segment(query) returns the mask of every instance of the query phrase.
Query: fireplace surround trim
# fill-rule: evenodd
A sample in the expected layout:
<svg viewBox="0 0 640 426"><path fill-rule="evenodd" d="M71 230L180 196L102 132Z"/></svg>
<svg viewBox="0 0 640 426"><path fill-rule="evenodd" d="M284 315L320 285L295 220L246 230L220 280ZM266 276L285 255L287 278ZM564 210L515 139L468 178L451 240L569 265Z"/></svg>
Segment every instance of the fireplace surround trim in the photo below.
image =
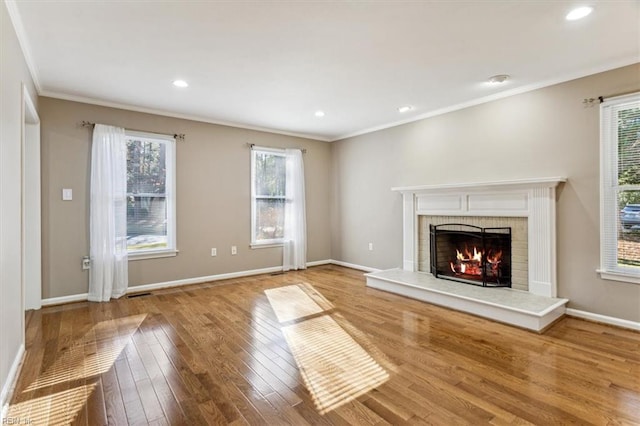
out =
<svg viewBox="0 0 640 426"><path fill-rule="evenodd" d="M548 297L557 297L556 268L556 237L555 190L558 185L567 181L566 176L505 181L395 187L391 189L403 195L403 270L414 272L418 270L418 219L420 215L435 216L439 215L456 216L500 216L527 217L529 238L528 245L529 270L528 275L530 293Z"/></svg>

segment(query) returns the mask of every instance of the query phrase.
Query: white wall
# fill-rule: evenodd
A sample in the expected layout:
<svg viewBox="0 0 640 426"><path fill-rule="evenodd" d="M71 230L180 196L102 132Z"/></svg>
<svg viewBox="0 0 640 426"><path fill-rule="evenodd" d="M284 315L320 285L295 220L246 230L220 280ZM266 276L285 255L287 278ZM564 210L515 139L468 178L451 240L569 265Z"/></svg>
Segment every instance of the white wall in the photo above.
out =
<svg viewBox="0 0 640 426"><path fill-rule="evenodd" d="M4 0L1 7L0 68L0 247L0 387L2 391L0 404L4 405L9 385L24 343L24 313L22 309L21 267L22 260L21 233L21 168L22 88L23 82L35 101L36 91L9 16Z"/></svg>

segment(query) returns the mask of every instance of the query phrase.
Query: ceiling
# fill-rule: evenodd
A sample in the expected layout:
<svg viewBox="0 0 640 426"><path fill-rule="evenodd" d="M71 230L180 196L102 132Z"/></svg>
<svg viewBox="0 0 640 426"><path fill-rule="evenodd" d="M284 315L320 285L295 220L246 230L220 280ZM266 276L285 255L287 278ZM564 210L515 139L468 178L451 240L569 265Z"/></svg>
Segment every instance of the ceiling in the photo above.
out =
<svg viewBox="0 0 640 426"><path fill-rule="evenodd" d="M7 5L41 95L95 103L331 141L406 122L640 61L640 1L586 1L595 11L581 21L565 21L565 14L579 4L574 1L515 0L435 1L106 1L47 1L7 0ZM488 85L485 80L494 74L509 74L512 78L502 85ZM171 85L175 79L184 79L191 85L183 90ZM398 113L398 106L413 105L411 112ZM313 115L318 109L327 113L322 119Z"/></svg>

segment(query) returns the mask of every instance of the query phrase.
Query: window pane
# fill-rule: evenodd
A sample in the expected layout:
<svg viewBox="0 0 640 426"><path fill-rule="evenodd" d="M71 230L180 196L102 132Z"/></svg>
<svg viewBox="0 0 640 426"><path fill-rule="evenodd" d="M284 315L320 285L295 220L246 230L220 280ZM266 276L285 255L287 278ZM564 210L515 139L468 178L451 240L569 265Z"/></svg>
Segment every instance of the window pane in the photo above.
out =
<svg viewBox="0 0 640 426"><path fill-rule="evenodd" d="M620 210L619 219L618 258L618 264L622 266L636 266L640 268L640 191L621 191L618 198Z"/></svg>
<svg viewBox="0 0 640 426"><path fill-rule="evenodd" d="M255 237L256 241L262 240L279 239L283 238L284 211L285 199L256 199L256 235Z"/></svg>
<svg viewBox="0 0 640 426"><path fill-rule="evenodd" d="M160 141L153 141L130 139L127 144L127 245L129 251L140 250L160 249L168 247L167 228L166 171L166 144Z"/></svg>
<svg viewBox="0 0 640 426"><path fill-rule="evenodd" d="M285 157L281 155L275 155L270 153L255 152L255 195L262 196L285 196L285 181L286 177L285 166Z"/></svg>
<svg viewBox="0 0 640 426"><path fill-rule="evenodd" d="M618 111L618 185L640 185L640 108L630 108Z"/></svg>

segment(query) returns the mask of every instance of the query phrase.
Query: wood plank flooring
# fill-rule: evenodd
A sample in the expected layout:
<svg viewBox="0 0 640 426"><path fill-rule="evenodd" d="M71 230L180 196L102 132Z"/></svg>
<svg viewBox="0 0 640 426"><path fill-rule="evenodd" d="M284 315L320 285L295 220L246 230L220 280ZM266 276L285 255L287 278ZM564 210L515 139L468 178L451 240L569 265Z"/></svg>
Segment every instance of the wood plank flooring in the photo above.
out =
<svg viewBox="0 0 640 426"><path fill-rule="evenodd" d="M433 424L438 425L523 424L557 425L561 424L640 425L640 333L566 317L541 335L365 287L362 272L330 265L279 275L265 275L158 291L148 296L125 298L103 304L85 302L46 308L27 314L27 353L4 424L145 425L281 425Z"/></svg>

